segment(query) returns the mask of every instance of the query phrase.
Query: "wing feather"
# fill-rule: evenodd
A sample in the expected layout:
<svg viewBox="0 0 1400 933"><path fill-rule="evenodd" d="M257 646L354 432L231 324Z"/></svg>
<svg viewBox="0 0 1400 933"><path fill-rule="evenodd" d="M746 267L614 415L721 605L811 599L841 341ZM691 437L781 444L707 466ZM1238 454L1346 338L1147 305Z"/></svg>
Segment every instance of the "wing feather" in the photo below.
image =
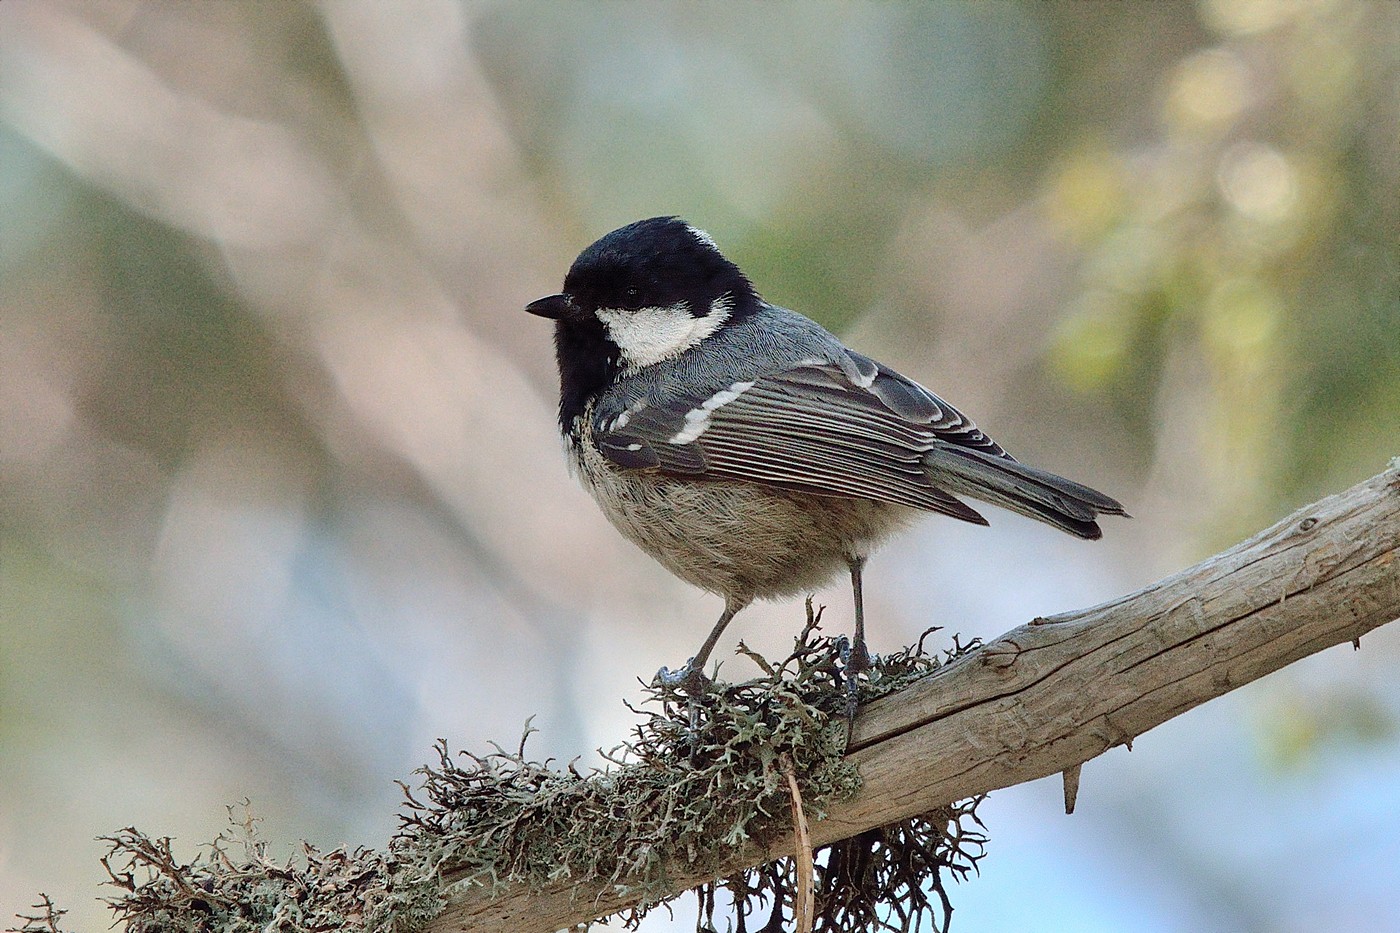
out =
<svg viewBox="0 0 1400 933"><path fill-rule="evenodd" d="M1000 457L1008 456L959 411L922 387L868 359L853 354L850 367L826 361L808 361L749 383L739 383L707 393L681 393L631 409L623 427L595 423L595 439L601 452L620 467L649 469L696 478L735 479L823 495L872 499L941 512L985 525L982 515L933 483L925 459L936 444L955 444Z"/></svg>

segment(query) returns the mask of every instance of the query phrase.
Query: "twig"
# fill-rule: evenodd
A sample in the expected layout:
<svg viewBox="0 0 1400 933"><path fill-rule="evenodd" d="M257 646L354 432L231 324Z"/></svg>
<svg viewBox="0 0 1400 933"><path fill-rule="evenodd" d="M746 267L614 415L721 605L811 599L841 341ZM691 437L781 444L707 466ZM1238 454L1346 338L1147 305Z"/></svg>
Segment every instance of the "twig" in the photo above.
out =
<svg viewBox="0 0 1400 933"><path fill-rule="evenodd" d="M1074 765L1062 772L1064 808L1067 815L1073 814L1075 807L1080 780L1082 763Z"/></svg>
<svg viewBox="0 0 1400 933"><path fill-rule="evenodd" d="M781 758L780 765L788 784L790 795L794 829L794 864L796 869L797 889L794 894L794 910L797 933L811 933L815 911L815 893L813 851L808 822L803 809L802 799L791 758L785 753Z"/></svg>

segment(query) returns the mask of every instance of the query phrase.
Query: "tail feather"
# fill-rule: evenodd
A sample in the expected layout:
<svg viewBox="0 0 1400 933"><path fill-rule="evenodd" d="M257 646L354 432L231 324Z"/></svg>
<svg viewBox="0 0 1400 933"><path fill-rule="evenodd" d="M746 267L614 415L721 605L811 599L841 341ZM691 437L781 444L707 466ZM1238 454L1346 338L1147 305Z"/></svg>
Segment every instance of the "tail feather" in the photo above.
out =
<svg viewBox="0 0 1400 933"><path fill-rule="evenodd" d="M1045 471L971 448L947 444L935 448L926 456L925 465L932 483L943 489L993 504L1047 523L1078 537L1089 539L1100 539L1102 532L1096 520L1099 514L1128 515L1123 506L1116 500L1094 489Z"/></svg>

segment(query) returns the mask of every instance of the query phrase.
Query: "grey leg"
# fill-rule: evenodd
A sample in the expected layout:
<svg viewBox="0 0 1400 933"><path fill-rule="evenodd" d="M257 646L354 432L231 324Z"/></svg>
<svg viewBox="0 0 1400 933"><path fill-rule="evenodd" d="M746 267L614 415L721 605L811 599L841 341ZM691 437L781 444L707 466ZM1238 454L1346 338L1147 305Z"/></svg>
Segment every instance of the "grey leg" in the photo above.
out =
<svg viewBox="0 0 1400 933"><path fill-rule="evenodd" d="M860 672L870 669L871 663L865 641L862 584L862 572L866 556L849 556L847 559L851 577L855 612L855 633L849 656L843 655L846 665L846 737L848 746L852 738L854 720L858 704L858 679Z"/></svg>
<svg viewBox="0 0 1400 933"><path fill-rule="evenodd" d="M725 608L721 616L702 645L696 656L687 665L702 671L707 660L719 638L735 615L749 604L751 600L727 597Z"/></svg>
<svg viewBox="0 0 1400 933"><path fill-rule="evenodd" d="M868 669L870 665L869 655L866 646L864 624L862 581L862 571L866 560L865 556L847 558L850 571L853 593L855 617L855 628L852 655L852 664L856 671Z"/></svg>
<svg viewBox="0 0 1400 933"><path fill-rule="evenodd" d="M699 650L680 670L673 672L664 666L658 671L657 678L661 683L668 685L683 685L692 693L702 693L707 680L704 674L704 666L719 638L735 615L751 602L751 598L726 597L725 609Z"/></svg>

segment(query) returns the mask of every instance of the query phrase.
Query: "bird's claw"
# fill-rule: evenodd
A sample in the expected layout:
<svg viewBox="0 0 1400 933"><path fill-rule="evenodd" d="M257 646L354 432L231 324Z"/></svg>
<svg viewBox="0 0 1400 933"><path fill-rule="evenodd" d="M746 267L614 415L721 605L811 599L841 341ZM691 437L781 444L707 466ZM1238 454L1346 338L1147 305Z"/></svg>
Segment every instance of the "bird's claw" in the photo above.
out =
<svg viewBox="0 0 1400 933"><path fill-rule="evenodd" d="M838 640L838 653L841 659L845 677L846 699L845 713L847 746L853 737L854 721L858 706L859 686L859 675L874 667L863 638L858 638L853 642L842 636Z"/></svg>
<svg viewBox="0 0 1400 933"><path fill-rule="evenodd" d="M857 639L852 646L848 663L848 669L853 676L865 672L873 668L873 660L863 639Z"/></svg>
<svg viewBox="0 0 1400 933"><path fill-rule="evenodd" d="M695 663L695 659L691 657L681 669L673 671L664 666L659 669L652 684L680 690L687 694L687 712L690 738L694 741L698 737L701 705L700 700L711 686L712 682ZM692 747L692 759L697 750Z"/></svg>
<svg viewBox="0 0 1400 933"><path fill-rule="evenodd" d="M681 689L692 697L698 697L705 693L712 682L694 662L694 657L678 670L674 671L664 666L659 669L654 679L654 684Z"/></svg>

